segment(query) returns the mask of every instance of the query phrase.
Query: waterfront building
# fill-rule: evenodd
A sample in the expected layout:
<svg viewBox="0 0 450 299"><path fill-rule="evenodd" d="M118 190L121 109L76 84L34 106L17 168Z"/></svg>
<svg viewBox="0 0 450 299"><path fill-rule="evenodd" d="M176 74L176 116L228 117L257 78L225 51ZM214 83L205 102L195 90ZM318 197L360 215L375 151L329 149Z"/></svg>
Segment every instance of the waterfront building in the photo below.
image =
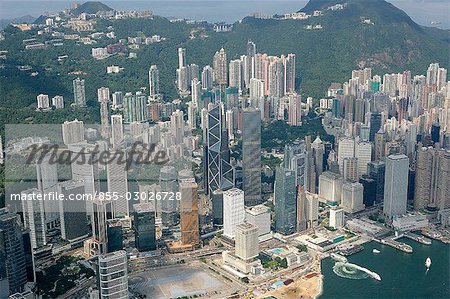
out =
<svg viewBox="0 0 450 299"><path fill-rule="evenodd" d="M383 213L391 220L395 216L399 216L406 213L407 201L408 180L409 162L408 157L402 154L394 154L386 157L384 195Z"/></svg>

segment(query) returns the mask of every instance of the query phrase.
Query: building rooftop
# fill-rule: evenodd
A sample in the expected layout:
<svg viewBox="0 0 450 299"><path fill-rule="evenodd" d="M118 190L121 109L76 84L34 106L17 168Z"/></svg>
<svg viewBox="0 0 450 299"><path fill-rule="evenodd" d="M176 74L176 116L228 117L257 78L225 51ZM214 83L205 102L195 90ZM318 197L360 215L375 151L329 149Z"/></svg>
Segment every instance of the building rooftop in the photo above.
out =
<svg viewBox="0 0 450 299"><path fill-rule="evenodd" d="M150 203L142 203L138 204L134 204L133 207L134 211L137 213L153 212L154 210L154 208L152 204Z"/></svg>
<svg viewBox="0 0 450 299"><path fill-rule="evenodd" d="M255 205L257 206L249 207L246 210L247 214L248 213L255 216L258 215L263 214L268 212L269 208L267 206L263 205Z"/></svg>

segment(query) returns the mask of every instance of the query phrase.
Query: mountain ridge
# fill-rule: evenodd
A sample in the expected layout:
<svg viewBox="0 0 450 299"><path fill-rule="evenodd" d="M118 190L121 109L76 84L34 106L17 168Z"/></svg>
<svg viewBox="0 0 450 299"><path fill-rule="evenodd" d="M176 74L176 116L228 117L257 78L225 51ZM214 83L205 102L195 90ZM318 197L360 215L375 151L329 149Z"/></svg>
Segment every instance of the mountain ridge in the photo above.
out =
<svg viewBox="0 0 450 299"><path fill-rule="evenodd" d="M100 11L113 11L114 9L103 3L99 1L87 1L72 11L73 15L78 15L82 13L93 14L94 14Z"/></svg>

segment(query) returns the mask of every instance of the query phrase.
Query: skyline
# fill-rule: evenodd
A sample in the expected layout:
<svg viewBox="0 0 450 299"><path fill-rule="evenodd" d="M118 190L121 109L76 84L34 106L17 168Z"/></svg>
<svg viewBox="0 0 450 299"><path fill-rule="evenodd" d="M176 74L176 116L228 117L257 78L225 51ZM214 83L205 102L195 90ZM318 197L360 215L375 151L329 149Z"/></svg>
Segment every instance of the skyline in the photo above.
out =
<svg viewBox="0 0 450 299"><path fill-rule="evenodd" d="M159 0L143 1L127 1L125 4L118 0L107 0L101 2L117 10L151 10L157 15L169 18L182 18L198 20L204 20L210 22L220 22L233 23L238 21L252 12L258 12L270 14L280 14L288 12L298 11L304 7L308 1L306 0L279 0L275 1L261 0L251 0L239 1L239 6L235 6L238 2L235 0L228 1L214 0L189 0L185 1L173 0L163 1ZM432 0L428 1L420 0L389 0L390 3L403 10L417 23L423 26L434 26L431 22L441 22L436 27L444 29L450 29L450 20L448 16L450 12L450 8L446 0ZM16 1L4 0L0 0L0 20L5 20L17 18L28 15L36 17L46 12L53 13L64 9L70 7L70 4L77 1L63 0L48 0L44 1L36 0L22 0ZM52 6L52 10L45 9ZM78 3L82 3L86 1L78 1ZM24 7L23 3L28 3Z"/></svg>

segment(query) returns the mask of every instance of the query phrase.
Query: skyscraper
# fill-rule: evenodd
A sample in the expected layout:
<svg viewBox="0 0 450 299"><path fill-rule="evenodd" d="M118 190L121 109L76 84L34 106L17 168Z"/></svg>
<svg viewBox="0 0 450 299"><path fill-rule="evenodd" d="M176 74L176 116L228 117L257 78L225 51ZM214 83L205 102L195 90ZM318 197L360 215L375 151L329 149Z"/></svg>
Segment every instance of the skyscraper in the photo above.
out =
<svg viewBox="0 0 450 299"><path fill-rule="evenodd" d="M268 78L265 82L267 87L266 90L268 95L280 98L285 95L284 84L284 66L283 61L280 57L271 56L269 61L268 70Z"/></svg>
<svg viewBox="0 0 450 299"><path fill-rule="evenodd" d="M430 147L422 147L420 146L417 152L416 171L415 175L414 206L414 210L420 210L424 208L439 209L445 209L450 207L450 184L447 182L450 175L450 152L442 149L437 149Z"/></svg>
<svg viewBox="0 0 450 299"><path fill-rule="evenodd" d="M175 110L170 117L170 130L171 132L174 137L175 144L180 144L183 142L184 134L184 128L185 124L184 119L184 115L183 111L179 110Z"/></svg>
<svg viewBox="0 0 450 299"><path fill-rule="evenodd" d="M383 212L391 221L394 216L399 216L406 213L407 201L408 180L409 162L408 157L402 154L393 154L386 158L385 184L384 189L384 199Z"/></svg>
<svg viewBox="0 0 450 299"><path fill-rule="evenodd" d="M177 192L179 188L178 187L178 180L177 182L178 175L176 170L174 166L169 166L165 165L160 169L159 184L161 192ZM160 205L162 209L157 212L161 212L162 223L167 226L174 226L177 222L177 217L179 213L177 207L179 202L175 200L163 200Z"/></svg>
<svg viewBox="0 0 450 299"><path fill-rule="evenodd" d="M127 252L122 250L106 254L98 255L97 275L98 287L100 295L100 299L109 299L113 298L118 299L128 299L128 283L127 260Z"/></svg>
<svg viewBox="0 0 450 299"><path fill-rule="evenodd" d="M101 131L101 136L106 139L109 138L110 131L109 120L109 105L110 95L109 88L103 87L102 87L98 89L98 101L100 105L100 109Z"/></svg>
<svg viewBox="0 0 450 299"><path fill-rule="evenodd" d="M233 239L235 237L236 227L240 224L244 222L245 216L244 197L244 193L242 190L235 188L228 190L223 193L223 223L224 235L229 238Z"/></svg>
<svg viewBox="0 0 450 299"><path fill-rule="evenodd" d="M243 122L242 142L243 188L246 206L252 206L261 203L261 126L261 118L259 109L248 108L243 110L242 114Z"/></svg>
<svg viewBox="0 0 450 299"><path fill-rule="evenodd" d="M307 220L306 201L307 203L306 197L306 193L304 188L303 185L299 185L298 187L297 185L297 224L296 222L298 232L304 231L307 227Z"/></svg>
<svg viewBox="0 0 450 299"><path fill-rule="evenodd" d="M201 76L202 89L207 90L211 89L213 87L214 75L213 68L212 70L211 66L208 65L203 68Z"/></svg>
<svg viewBox="0 0 450 299"><path fill-rule="evenodd" d="M121 142L122 142L124 137L123 126L122 115L116 114L118 115L111 115L111 144L113 148L117 148Z"/></svg>
<svg viewBox="0 0 450 299"><path fill-rule="evenodd" d="M359 140L359 141L355 142L355 156L358 160L358 178L365 174L367 174L367 164L371 162L372 152L372 143L368 142L364 142Z"/></svg>
<svg viewBox="0 0 450 299"><path fill-rule="evenodd" d="M241 60L237 59L235 60L231 60L229 64L229 86L237 88L240 92L242 92L243 86L243 78L242 65Z"/></svg>
<svg viewBox="0 0 450 299"><path fill-rule="evenodd" d="M250 40L248 40L247 45L247 56L254 57L256 54L256 44Z"/></svg>
<svg viewBox="0 0 450 299"><path fill-rule="evenodd" d="M385 172L385 162L381 161L375 161L368 164L368 173L370 178L374 179L375 183L375 202L378 203L382 203L384 199L384 194Z"/></svg>
<svg viewBox="0 0 450 299"><path fill-rule="evenodd" d="M133 206L134 212L133 227L135 238L135 244L136 248L140 251L148 251L156 249L156 238L155 215L155 210L151 203L142 203L140 204L134 204Z"/></svg>
<svg viewBox="0 0 450 299"><path fill-rule="evenodd" d="M157 65L151 65L150 69L149 70L149 93L150 97L155 98L159 96L159 71Z"/></svg>
<svg viewBox="0 0 450 299"><path fill-rule="evenodd" d="M440 124L438 122L434 122L431 127L431 139L433 142L434 143L439 143L440 139Z"/></svg>
<svg viewBox="0 0 450 299"><path fill-rule="evenodd" d="M52 192L56 192L56 186L58 182L58 177L57 166L55 163L51 163L50 159L51 155L47 153L43 158L36 161L36 175L37 183L39 191L43 194L51 194ZM59 217L59 210L58 206L54 201L48 200L44 200L43 203L44 204L45 224L48 228L52 229L56 227Z"/></svg>
<svg viewBox="0 0 450 299"><path fill-rule="evenodd" d="M186 49L184 48L178 48L178 69L180 69L187 66L186 59Z"/></svg>
<svg viewBox="0 0 450 299"><path fill-rule="evenodd" d="M61 234L62 239L72 242L76 241L88 236L89 232L87 220L86 203L81 200L68 201L68 200L59 201ZM57 186L57 192L64 195L64 198L69 198L69 196L80 195L85 194L84 181L78 181L68 180L70 181L60 182Z"/></svg>
<svg viewBox="0 0 450 299"><path fill-rule="evenodd" d="M301 96L295 93L289 95L289 102L288 123L292 126L300 126L301 124Z"/></svg>
<svg viewBox="0 0 450 299"><path fill-rule="evenodd" d="M258 228L256 225L246 222L236 225L235 252L237 257L238 257L245 261L251 260L259 255L258 232Z"/></svg>
<svg viewBox="0 0 450 299"><path fill-rule="evenodd" d="M119 157L123 157L124 160L128 159L125 150L109 150L110 156L115 158L109 161L106 166L107 178L107 183L108 191L111 195L116 194L118 198L113 201L113 217L116 218L129 217L129 203L127 198L128 186L128 178L126 166L125 164L121 162Z"/></svg>
<svg viewBox="0 0 450 299"><path fill-rule="evenodd" d="M297 191L295 183L295 172L280 166L276 170L274 190L275 214L275 224L276 222L275 230L280 233L285 235L289 235L296 232L297 214L297 199L296 195Z"/></svg>
<svg viewBox="0 0 450 299"><path fill-rule="evenodd" d="M205 176L206 190L208 194L212 194L212 192L218 189L227 190L234 186L234 170L230 163L230 155L228 145L228 136L227 132L223 130L223 123L222 106L219 104L210 106L207 116L208 116L205 152L206 164L204 160L205 170Z"/></svg>
<svg viewBox="0 0 450 299"><path fill-rule="evenodd" d="M75 106L82 107L86 107L85 85L85 81L84 79L76 78L73 82L74 103Z"/></svg>
<svg viewBox="0 0 450 299"><path fill-rule="evenodd" d="M137 92L136 95L129 93L125 94L123 106L124 106L124 123L139 122L144 122L148 120L148 113L147 100L146 96L139 92Z"/></svg>
<svg viewBox="0 0 450 299"><path fill-rule="evenodd" d="M193 78L191 84L191 95L192 101L196 110L200 108L203 108L203 103L200 102L201 96L201 82L197 79L199 78Z"/></svg>
<svg viewBox="0 0 450 299"><path fill-rule="evenodd" d="M194 179L185 179L181 181L179 185L181 194L180 211L180 219L181 241L183 245L189 245L196 246L199 242L199 219L197 185Z"/></svg>
<svg viewBox="0 0 450 299"><path fill-rule="evenodd" d="M228 76L227 69L228 71L227 56L225 51L222 47L220 50L216 52L213 58L213 62L214 76L215 82L222 85L226 85L228 81Z"/></svg>
<svg viewBox="0 0 450 299"><path fill-rule="evenodd" d="M6 269L6 275L9 287L9 291L13 293L22 291L27 281L26 262L25 258L24 247L20 223L20 219L18 215L10 212L5 208L0 209L0 274L3 274L3 269Z"/></svg>
<svg viewBox="0 0 450 299"><path fill-rule="evenodd" d="M112 218L112 209L110 201L102 200L96 197L92 202L93 207L92 210L91 220L92 228L92 237L94 242L93 245L94 246L93 250L94 254L107 254L107 220Z"/></svg>
<svg viewBox="0 0 450 299"><path fill-rule="evenodd" d="M374 157L374 161L378 161L384 158L385 156L386 136L385 132L382 127L381 127L379 131L375 134L375 138Z"/></svg>
<svg viewBox="0 0 450 299"><path fill-rule="evenodd" d="M285 93L294 93L295 91L295 54L291 53L287 55L287 57L282 56L282 57L284 64L284 89Z"/></svg>
<svg viewBox="0 0 450 299"><path fill-rule="evenodd" d="M379 131L382 125L382 117L381 113L372 113L370 116L370 122L369 141L373 142L375 138L375 134Z"/></svg>
<svg viewBox="0 0 450 299"><path fill-rule="evenodd" d="M352 138L348 137L344 137L339 139L338 148L338 161L341 174L342 172L343 174L344 160L346 158L353 158L354 156L355 140Z"/></svg>
<svg viewBox="0 0 450 299"><path fill-rule="evenodd" d="M365 207L363 203L363 185L358 182L345 182L342 187L342 194L341 205L346 213L355 213L364 210Z"/></svg>
<svg viewBox="0 0 450 299"><path fill-rule="evenodd" d="M21 201L22 205L23 214L24 220L24 226L30 230L30 239L32 248L34 249L47 245L47 228L46 224L45 215L44 200L36 200L38 196L42 196L42 191L32 188L33 189L28 189L21 192L21 197L27 199Z"/></svg>

